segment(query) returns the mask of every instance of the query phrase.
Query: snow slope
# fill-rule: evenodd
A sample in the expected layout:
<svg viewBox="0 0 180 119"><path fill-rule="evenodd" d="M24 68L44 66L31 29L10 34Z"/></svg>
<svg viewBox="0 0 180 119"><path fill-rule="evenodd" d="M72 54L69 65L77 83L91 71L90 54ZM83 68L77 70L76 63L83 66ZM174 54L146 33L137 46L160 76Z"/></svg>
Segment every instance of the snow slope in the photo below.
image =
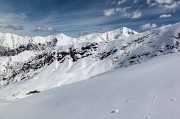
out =
<svg viewBox="0 0 180 119"><path fill-rule="evenodd" d="M50 47L39 52L39 53L35 51L36 55L32 56L34 51L24 51L14 56L10 56L13 62L6 63L10 65L4 67L11 67L12 70L8 71L2 76L0 78L0 99L4 102L15 101L24 97L28 97L30 92L35 91L43 91L51 88L68 84L87 79L94 76L102 73L116 68L125 67L136 64L144 62L148 60L157 56L165 55L171 53L175 53L180 51L180 47L179 43L180 39L180 22L172 26L166 26L142 33L135 34L127 36L119 37L114 38L119 32L119 36L122 34L119 29L115 31L104 33L105 34L111 33L114 39L110 40L108 36L108 40L104 41L94 40L97 42L87 40L87 42L83 42L62 46L56 46ZM25 59L19 58L26 55L30 58ZM99 36L94 36L93 38L99 38ZM19 60L22 62L17 62ZM83 36L86 37L90 36Z"/></svg>
<svg viewBox="0 0 180 119"><path fill-rule="evenodd" d="M27 98L17 101L5 106L0 106L0 118L3 119L73 119L118 119L142 119L146 118L155 119L180 119L180 109L179 111L180 103L180 77L179 73L180 69L180 53L176 53L157 57L144 63L139 64L131 66L127 68L116 69L94 77L87 80L67 85L62 86L45 91L39 93Z"/></svg>

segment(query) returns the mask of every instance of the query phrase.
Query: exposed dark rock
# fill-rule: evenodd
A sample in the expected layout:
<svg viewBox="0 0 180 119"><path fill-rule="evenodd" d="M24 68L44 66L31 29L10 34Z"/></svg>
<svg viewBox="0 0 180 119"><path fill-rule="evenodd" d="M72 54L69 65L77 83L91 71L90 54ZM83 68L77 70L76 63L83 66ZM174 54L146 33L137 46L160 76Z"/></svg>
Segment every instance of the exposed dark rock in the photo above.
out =
<svg viewBox="0 0 180 119"><path fill-rule="evenodd" d="M34 94L35 93L39 93L41 91L35 90L33 91L29 91L31 92L26 93L26 95Z"/></svg>
<svg viewBox="0 0 180 119"><path fill-rule="evenodd" d="M27 50L31 50L36 51L44 50L49 47L54 47L56 45L57 41L56 37L55 39L52 40L52 42L47 42L43 44L39 43L35 44L31 43L29 43L26 45L21 45L17 48L13 49L8 49L6 51L4 47L3 50L0 51L0 56L14 56L18 54Z"/></svg>

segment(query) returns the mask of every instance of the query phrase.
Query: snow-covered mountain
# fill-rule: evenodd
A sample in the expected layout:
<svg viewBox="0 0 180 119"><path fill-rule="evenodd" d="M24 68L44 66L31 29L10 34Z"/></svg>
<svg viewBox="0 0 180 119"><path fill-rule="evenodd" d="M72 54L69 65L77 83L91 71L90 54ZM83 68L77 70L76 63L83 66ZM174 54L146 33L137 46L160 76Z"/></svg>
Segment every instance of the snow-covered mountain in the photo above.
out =
<svg viewBox="0 0 180 119"><path fill-rule="evenodd" d="M78 43L81 42L87 42L85 41L92 42L98 42L109 41L123 38L128 37L135 34L137 34L139 33L131 29L126 28L128 27L123 27L121 28L120 28L116 30L110 31L103 33L95 33L84 36L79 37L78 39Z"/></svg>
<svg viewBox="0 0 180 119"><path fill-rule="evenodd" d="M85 36L82 36L78 38L72 38L67 36L63 34L53 35L45 37L38 36L34 37L24 37L13 34L7 33L0 33L0 56L2 56L0 59L1 63L0 68L0 75L3 74L4 76L4 72L8 72L6 70L10 69L5 67L7 67L7 64L11 63L11 65L16 65L14 64L20 62L24 62L26 61L32 57L46 49L51 48L55 46L61 46L68 45L85 42L97 42L108 41L120 38L127 37L133 34L137 34L138 33L134 31L125 27L112 31L104 33L96 33Z"/></svg>
<svg viewBox="0 0 180 119"><path fill-rule="evenodd" d="M117 68L122 67L126 67L135 64L140 63L157 56L178 52L180 49L179 43L180 41L180 22L171 26L166 26L152 30L142 33L138 33L132 30L125 27L116 30L103 33L96 33L85 36L82 36L78 38L73 38L66 36L62 34L54 36L42 37L21 37L16 35L10 34L5 34L0 35L1 49L1 64L0 68L1 72L0 83L0 99L7 101L12 101L29 96L29 95L55 87L87 79L104 72Z"/></svg>
<svg viewBox="0 0 180 119"><path fill-rule="evenodd" d="M86 36L82 36L78 38L72 38L63 34L63 33L56 35L52 35L45 37L38 36L34 37L30 37L26 36L24 37L13 34L7 33L0 33L0 50L1 56L8 55L4 53L5 51L10 52L8 51L19 49L17 48L22 49L22 47L25 47L25 50L43 50L46 48L51 47L55 45L58 46L62 46L67 45L84 42L97 42L108 41L121 38L127 37L134 34L136 34L138 33L134 31L125 27L123 27L116 30L103 33L94 33ZM52 43L53 45L51 45Z"/></svg>

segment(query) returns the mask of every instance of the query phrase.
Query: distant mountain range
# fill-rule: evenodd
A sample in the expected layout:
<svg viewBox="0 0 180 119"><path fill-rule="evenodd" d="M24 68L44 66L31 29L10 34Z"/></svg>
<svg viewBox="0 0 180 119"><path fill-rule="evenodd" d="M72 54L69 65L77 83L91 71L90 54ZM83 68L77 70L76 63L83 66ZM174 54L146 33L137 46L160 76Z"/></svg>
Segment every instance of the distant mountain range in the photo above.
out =
<svg viewBox="0 0 180 119"><path fill-rule="evenodd" d="M171 26L165 26L155 29L141 33L132 30L125 27L103 33L95 33L77 38L72 38L62 34L52 36L42 37L38 36L34 37L24 37L13 34L7 33L0 33L0 99L7 101L12 101L29 96L29 95L55 87L79 81L87 79L102 73L116 68L125 67L135 64L144 62L154 57L171 53L175 53L180 51L180 22Z"/></svg>

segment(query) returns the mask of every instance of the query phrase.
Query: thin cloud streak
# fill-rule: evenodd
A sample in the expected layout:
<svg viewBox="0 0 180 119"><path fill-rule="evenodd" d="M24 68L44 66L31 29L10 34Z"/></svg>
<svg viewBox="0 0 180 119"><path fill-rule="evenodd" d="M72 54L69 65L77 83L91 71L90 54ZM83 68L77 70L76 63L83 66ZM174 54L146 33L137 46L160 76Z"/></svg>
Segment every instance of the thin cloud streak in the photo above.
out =
<svg viewBox="0 0 180 119"><path fill-rule="evenodd" d="M23 26L16 24L10 24L4 27L4 28L8 29L19 30L24 30Z"/></svg>

